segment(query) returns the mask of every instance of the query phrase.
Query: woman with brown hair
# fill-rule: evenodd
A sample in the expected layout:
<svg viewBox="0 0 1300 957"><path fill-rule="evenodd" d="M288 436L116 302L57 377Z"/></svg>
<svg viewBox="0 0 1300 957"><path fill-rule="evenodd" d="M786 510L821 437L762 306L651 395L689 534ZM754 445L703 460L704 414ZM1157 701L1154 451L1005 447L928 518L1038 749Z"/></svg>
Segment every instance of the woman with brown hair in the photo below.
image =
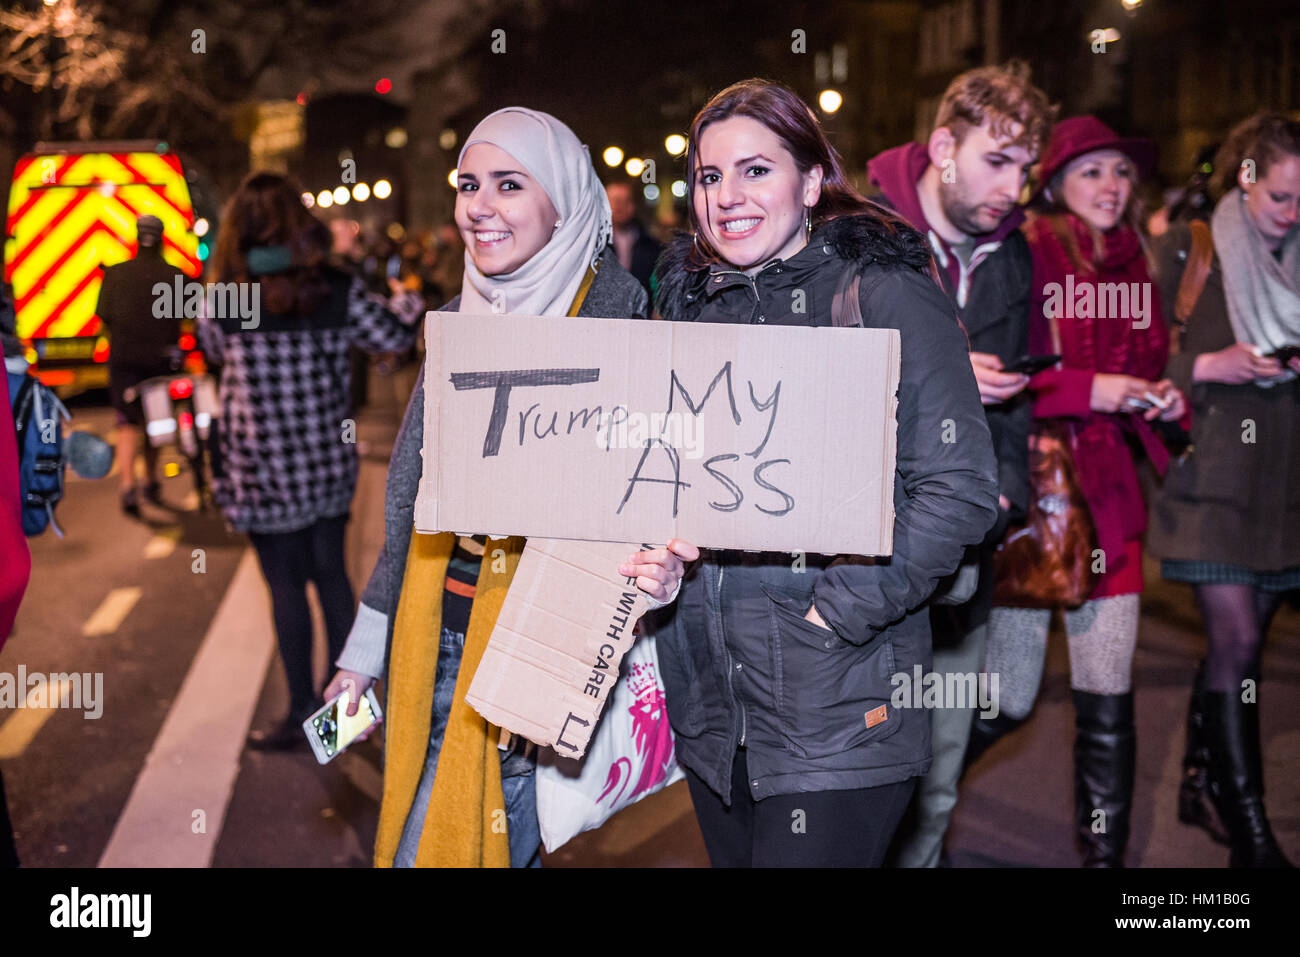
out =
<svg viewBox="0 0 1300 957"><path fill-rule="evenodd" d="M790 554L710 550L686 573L676 605L653 614L670 718L705 842L714 866L877 866L930 757L930 714L894 706L895 676L930 664L929 599L939 580L955 570L966 546L980 541L997 516L995 457L963 334L946 296L933 279L929 245L922 235L854 190L814 114L790 89L754 78L722 90L693 121L686 159L692 235L674 242L660 261L658 308L669 321L890 328L901 331L893 551L889 560L810 554L792 563ZM850 294L856 277L857 299L833 308L838 287Z"/></svg>
<svg viewBox="0 0 1300 957"><path fill-rule="evenodd" d="M1300 587L1300 358L1269 355L1300 343L1300 124L1277 113L1260 113L1237 126L1219 152L1211 191L1217 200L1209 223L1210 246L1198 257L1189 225L1172 228L1157 247L1158 274L1165 301L1170 304L1185 291L1177 354L1170 359L1167 374L1189 394L1193 409L1192 446L1172 466L1153 514L1149 546L1162 560L1163 577L1191 584L1205 625L1209 652L1197 671L1189 706L1184 774L1179 796L1179 820L1205 828L1218 841L1231 845L1231 866L1291 866L1274 837L1264 809L1258 694L1261 646L1285 592ZM1200 282L1184 280L1193 269Z"/></svg>
<svg viewBox="0 0 1300 957"><path fill-rule="evenodd" d="M279 650L290 690L289 716L271 732L251 735L250 747L282 749L307 742L300 726L318 702L311 674L312 623L305 587L314 581L324 615L331 661L342 651L354 614L353 592L344 568L344 533L357 480L356 426L349 405L349 344L371 352L395 352L410 346L423 306L418 294L400 291L389 304L365 292L363 282L327 265L331 232L303 206L300 190L282 175L262 172L248 176L224 208L213 265L215 280L235 287L240 303L252 305L251 315L204 316L199 328L206 356L223 366L220 388L222 412L212 491L231 529L249 534L270 589Z"/></svg>
<svg viewBox="0 0 1300 957"><path fill-rule="evenodd" d="M1121 867L1129 833L1136 752L1131 667L1136 644L1142 587L1141 542L1147 518L1130 441L1138 443L1162 473L1169 456L1148 423L1181 419L1186 409L1182 395L1170 380L1158 380L1167 355L1167 335L1148 269L1134 187L1153 167L1154 149L1150 141L1121 138L1094 117L1080 116L1061 121L1052 132L1039 172L1038 214L1023 227L1031 249L1034 273L1029 336L1030 353L1062 355L1058 365L1033 377L1035 419L1063 422L1081 491L1098 538L1092 571L1100 573L1096 586L1081 607L1064 610L1076 720L1074 755L1076 834L1085 851L1084 866ZM996 608L991 613L988 670L1002 675L1003 707L1016 718L1028 713L1040 682L1052 608Z"/></svg>

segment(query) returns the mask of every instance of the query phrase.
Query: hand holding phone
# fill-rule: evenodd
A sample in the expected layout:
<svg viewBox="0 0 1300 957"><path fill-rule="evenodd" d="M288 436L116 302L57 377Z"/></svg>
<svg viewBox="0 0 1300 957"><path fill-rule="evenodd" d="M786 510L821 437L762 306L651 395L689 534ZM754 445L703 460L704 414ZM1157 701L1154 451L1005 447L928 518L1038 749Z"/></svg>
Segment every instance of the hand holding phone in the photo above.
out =
<svg viewBox="0 0 1300 957"><path fill-rule="evenodd" d="M1026 355L1016 358L1002 367L1004 372L1017 373L1032 376L1056 364L1062 357L1058 354L1037 355Z"/></svg>
<svg viewBox="0 0 1300 957"><path fill-rule="evenodd" d="M383 716L372 687L361 696L354 715L348 715L352 691L346 690L330 700L319 710L303 722L303 728L319 764L326 764L353 743L357 737L378 723Z"/></svg>

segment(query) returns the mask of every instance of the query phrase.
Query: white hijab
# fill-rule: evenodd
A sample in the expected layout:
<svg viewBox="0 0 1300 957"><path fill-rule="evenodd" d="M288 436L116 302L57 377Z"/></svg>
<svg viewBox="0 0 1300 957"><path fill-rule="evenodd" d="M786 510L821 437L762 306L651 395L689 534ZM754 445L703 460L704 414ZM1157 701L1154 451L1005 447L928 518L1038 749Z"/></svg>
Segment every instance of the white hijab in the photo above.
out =
<svg viewBox="0 0 1300 957"><path fill-rule="evenodd" d="M459 312L466 313L493 313L494 292L498 302L503 295L506 313L555 316L567 315L588 268L608 244L612 231L611 209L605 191L593 168L588 150L568 127L549 114L519 107L509 107L490 114L478 124L461 149L460 161L471 144L487 142L513 156L542 187L557 211L561 224L544 247L514 272L490 277L478 271L467 248Z"/></svg>

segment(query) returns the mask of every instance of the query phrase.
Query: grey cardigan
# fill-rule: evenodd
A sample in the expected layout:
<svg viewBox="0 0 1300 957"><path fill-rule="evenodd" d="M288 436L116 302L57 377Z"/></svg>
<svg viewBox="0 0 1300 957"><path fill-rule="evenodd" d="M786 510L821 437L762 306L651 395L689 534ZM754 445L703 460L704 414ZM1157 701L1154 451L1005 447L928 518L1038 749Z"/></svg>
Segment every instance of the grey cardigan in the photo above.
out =
<svg viewBox="0 0 1300 957"><path fill-rule="evenodd" d="M339 668L377 677L385 673L393 626L413 525L413 513L422 467L424 407L424 371L422 367L397 436L386 477L385 536L380 555L363 592L353 626L344 649L336 663ZM607 246L599 261L596 276L579 311L578 316L610 318L646 318L649 298L640 283L622 268L611 246ZM459 296L444 307L444 311L457 311Z"/></svg>

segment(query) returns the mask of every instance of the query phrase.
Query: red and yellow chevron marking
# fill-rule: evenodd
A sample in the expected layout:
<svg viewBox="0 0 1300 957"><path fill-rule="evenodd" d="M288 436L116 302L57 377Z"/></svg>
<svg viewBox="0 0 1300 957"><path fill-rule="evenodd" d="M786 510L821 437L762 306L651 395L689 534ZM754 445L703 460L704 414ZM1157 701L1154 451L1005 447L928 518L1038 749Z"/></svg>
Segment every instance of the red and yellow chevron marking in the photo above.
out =
<svg viewBox="0 0 1300 957"><path fill-rule="evenodd" d="M180 161L174 154L136 153L28 154L16 164L10 193L5 258L5 279L12 287L17 315L17 334L21 339L94 335L101 325L94 312L102 278L101 267L123 262L135 255L136 218L149 213L164 221L164 258L194 278L202 272L197 239L189 230L195 219Z"/></svg>

